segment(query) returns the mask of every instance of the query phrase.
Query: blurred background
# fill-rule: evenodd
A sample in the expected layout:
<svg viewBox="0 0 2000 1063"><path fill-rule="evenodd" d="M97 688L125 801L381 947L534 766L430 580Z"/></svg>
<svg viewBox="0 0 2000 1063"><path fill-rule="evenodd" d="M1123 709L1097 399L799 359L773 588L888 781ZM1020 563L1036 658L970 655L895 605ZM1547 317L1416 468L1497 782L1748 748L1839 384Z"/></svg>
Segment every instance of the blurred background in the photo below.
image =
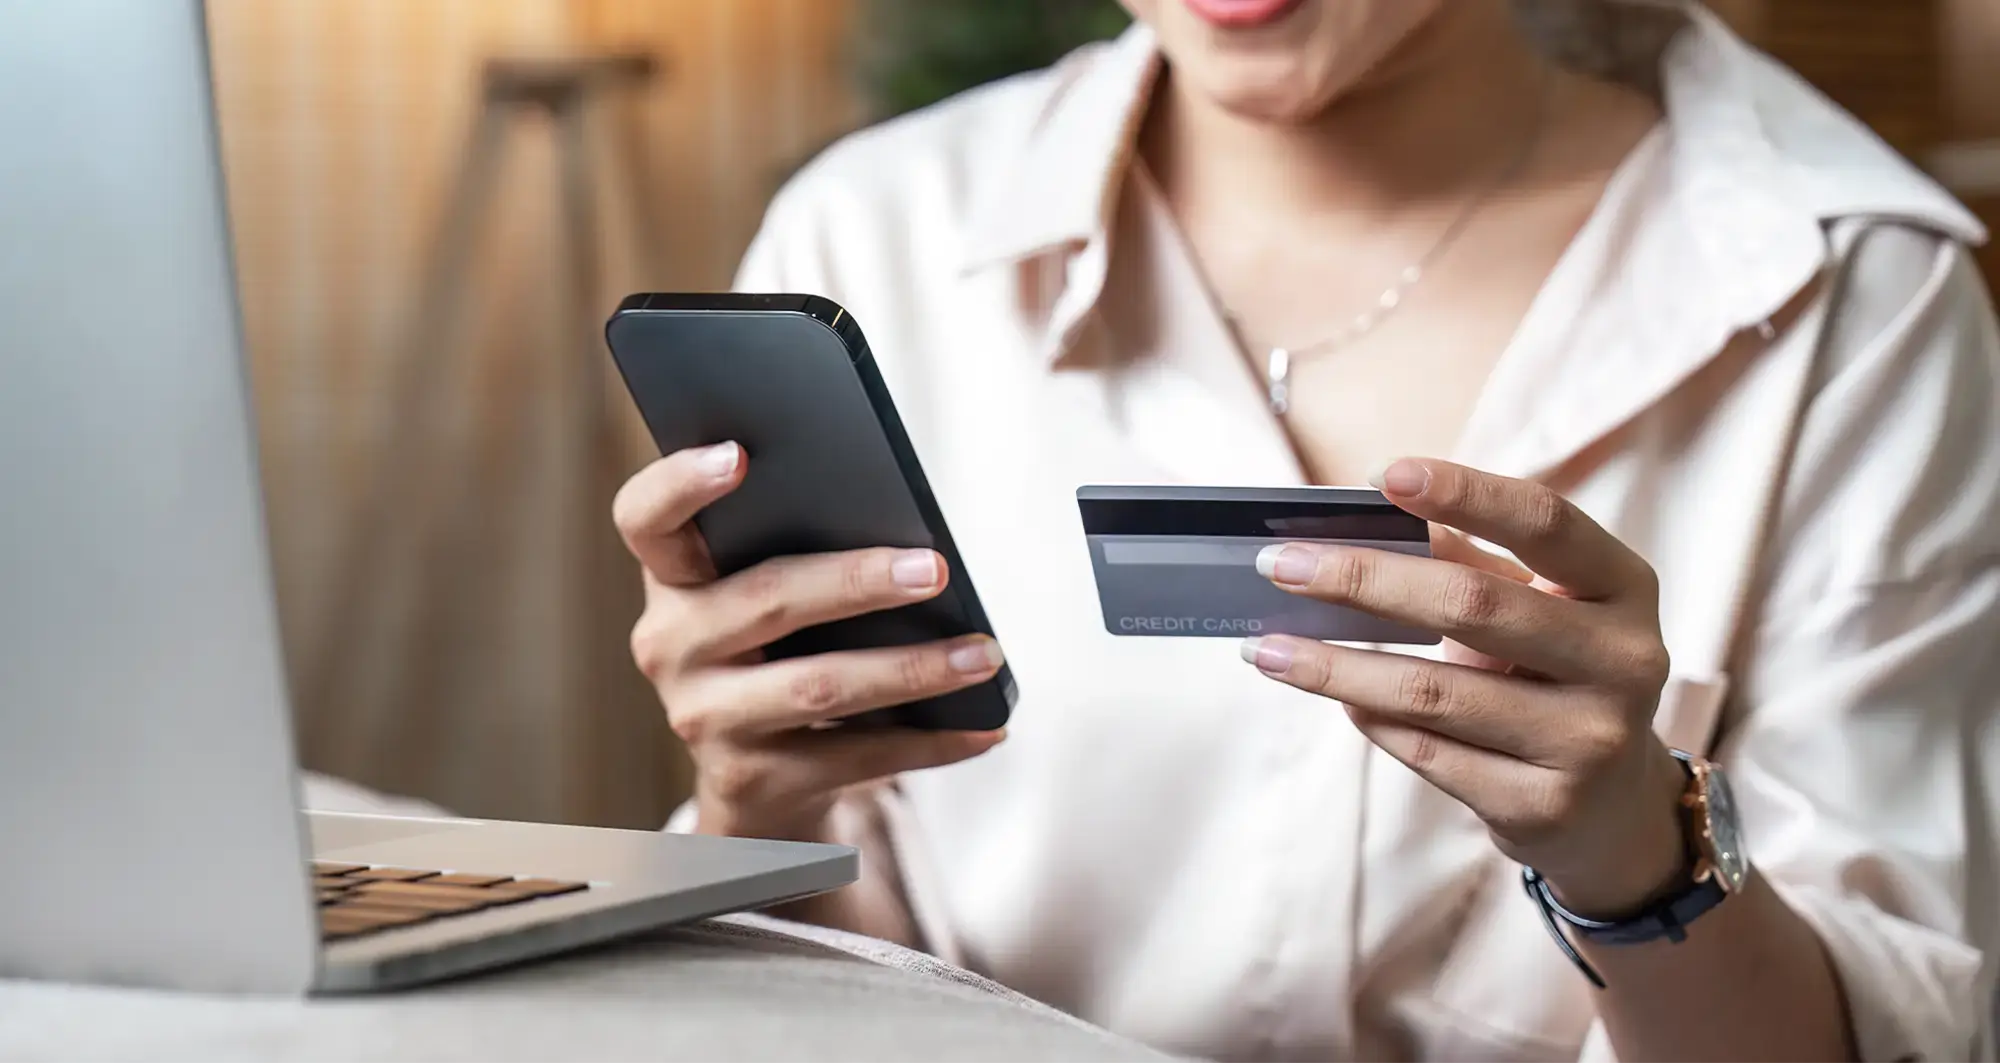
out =
<svg viewBox="0 0 2000 1063"><path fill-rule="evenodd" d="M608 521L616 485L655 454L612 375L598 332L621 295L640 290L725 288L770 196L795 168L839 135L990 79L1042 65L1084 40L1118 33L1126 19L1111 0L209 0L213 54L286 637L308 767L477 816L652 827L687 793L687 765L625 646L640 605L635 573ZM1718 0L1716 10L1863 118L2000 227L2000 0ZM1988 277L2000 278L2000 257L1987 250Z"/></svg>

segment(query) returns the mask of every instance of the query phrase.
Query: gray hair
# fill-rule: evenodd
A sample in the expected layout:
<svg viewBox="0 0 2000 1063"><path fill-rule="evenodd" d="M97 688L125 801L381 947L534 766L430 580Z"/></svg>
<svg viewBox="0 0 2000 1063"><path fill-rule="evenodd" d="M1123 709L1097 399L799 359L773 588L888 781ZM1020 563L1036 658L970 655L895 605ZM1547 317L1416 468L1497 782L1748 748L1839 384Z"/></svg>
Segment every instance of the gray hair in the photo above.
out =
<svg viewBox="0 0 2000 1063"><path fill-rule="evenodd" d="M1657 93L1659 63L1671 39L1687 25L1687 14L1670 4L1650 0L1512 0L1517 19L1525 32L1547 59L1584 73L1629 83L1650 93Z"/></svg>

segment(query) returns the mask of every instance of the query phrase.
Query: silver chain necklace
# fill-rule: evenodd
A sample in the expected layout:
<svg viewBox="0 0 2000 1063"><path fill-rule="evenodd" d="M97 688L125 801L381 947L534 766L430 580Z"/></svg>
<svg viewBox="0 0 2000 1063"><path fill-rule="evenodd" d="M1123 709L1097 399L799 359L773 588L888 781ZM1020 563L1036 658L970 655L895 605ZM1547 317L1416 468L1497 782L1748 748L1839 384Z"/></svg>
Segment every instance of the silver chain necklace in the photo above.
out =
<svg viewBox="0 0 2000 1063"><path fill-rule="evenodd" d="M1534 123L1515 156L1490 185L1469 202L1429 250L1417 261L1403 268L1395 281L1376 298L1375 303L1332 334L1300 347L1272 346L1265 355L1265 374L1270 405L1275 415L1284 416L1289 412L1290 373L1295 362L1303 358L1340 349L1371 333L1403 305L1409 292L1424 279L1431 266L1456 243L1487 202L1517 177L1539 143L1547 115L1550 78L1545 75ZM1244 335L1238 320L1232 314L1227 322L1241 339Z"/></svg>

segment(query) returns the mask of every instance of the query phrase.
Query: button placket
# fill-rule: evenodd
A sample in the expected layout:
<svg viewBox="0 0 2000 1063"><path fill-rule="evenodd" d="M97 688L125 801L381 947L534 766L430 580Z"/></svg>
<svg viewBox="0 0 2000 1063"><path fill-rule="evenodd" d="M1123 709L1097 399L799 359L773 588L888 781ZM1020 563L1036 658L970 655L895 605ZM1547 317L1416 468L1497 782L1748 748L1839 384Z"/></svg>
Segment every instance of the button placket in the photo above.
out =
<svg viewBox="0 0 2000 1063"><path fill-rule="evenodd" d="M1273 898L1276 924L1272 965L1275 1017L1268 1044L1273 1054L1286 1054L1286 1045L1324 1046L1331 1040L1348 1047L1353 1041L1354 914L1363 870L1359 857L1368 782L1367 760L1371 746L1357 730L1302 713L1289 722L1281 788L1287 798L1279 818L1285 828L1271 851L1276 859L1274 881L1282 885L1282 896ZM1318 698L1317 708L1345 719L1340 704Z"/></svg>

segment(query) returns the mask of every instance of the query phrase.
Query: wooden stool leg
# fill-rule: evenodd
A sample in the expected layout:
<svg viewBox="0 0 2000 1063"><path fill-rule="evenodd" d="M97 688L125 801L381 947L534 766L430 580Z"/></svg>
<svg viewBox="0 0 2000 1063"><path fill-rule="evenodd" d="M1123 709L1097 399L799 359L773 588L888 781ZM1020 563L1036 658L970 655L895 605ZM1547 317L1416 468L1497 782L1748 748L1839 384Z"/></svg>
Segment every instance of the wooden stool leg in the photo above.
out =
<svg viewBox="0 0 2000 1063"><path fill-rule="evenodd" d="M622 101L613 148L631 221L632 259L640 290L670 290L674 285L668 271L666 234L653 198L658 192L649 155L646 98L636 94ZM653 745L624 753L635 775L642 775L651 783L644 799L669 807L693 788L693 766L684 748L669 729L655 695L638 679L633 700L635 711L646 715L627 724L627 731L658 736ZM614 472L612 490L655 450L650 436L619 387L621 420L607 422L605 436L606 467ZM610 601L629 605L627 612L634 619L643 608L643 594L621 545L616 560L620 563L608 578L615 589ZM637 676L626 650L625 631L607 642L621 655L616 665Z"/></svg>
<svg viewBox="0 0 2000 1063"><path fill-rule="evenodd" d="M618 630L624 621L606 599L605 559L621 549L609 521L611 489L606 483L602 439L610 419L601 331L608 310L602 302L601 251L588 100L576 95L555 113L560 161L560 193L567 267L569 349L563 351L570 448L569 520L571 553L566 584L566 693L562 791L568 806L600 814L604 803L598 761L610 700L606 696L607 644L622 651L627 643Z"/></svg>
<svg viewBox="0 0 2000 1063"><path fill-rule="evenodd" d="M491 222L510 120L519 112L546 112L555 133L563 336L552 389L563 431L565 573L556 613L560 637L561 701L543 708L552 774L526 802L568 820L625 818L607 784L658 770L657 752L629 739L636 727L664 735L665 725L627 658L627 632L642 603L635 570L609 519L610 503L631 462L631 439L614 403L615 380L601 339L605 295L591 123L605 90L644 81L652 66L626 57L572 64L488 63L478 112L428 252L408 331L391 372L387 438L331 572L329 623L302 670L302 695L322 708L319 747L338 770L366 766L365 774L409 780L451 754L443 742L468 722L447 714L450 614L491 615L519 604L496 598L504 544L490 517L505 501L507 475L525 465L540 374L533 362L484 364L472 397L476 452L460 463L459 437L446 434L460 346L453 341L482 237ZM636 263L649 286L662 283L661 251L640 125L634 119L616 130L613 167L631 197ZM380 655L355 668L355 652L369 647L385 614L406 623ZM365 692L359 681L379 670L387 679ZM413 609L394 613L400 595L410 595Z"/></svg>
<svg viewBox="0 0 2000 1063"><path fill-rule="evenodd" d="M565 791L570 806L594 820L623 815L624 795L606 784L621 781L665 789L661 752L670 749L664 719L629 658L629 629L643 605L636 568L610 521L610 504L632 463L631 437L620 417L622 396L602 340L602 325L611 309L601 275L603 227L593 163L598 157L592 134L602 110L586 96L558 113L573 333L580 343L567 375L575 410L573 507L575 559L571 574L574 685L565 718L575 724L566 736ZM634 184L637 238L648 277L658 277L649 210L643 203L643 185ZM638 152L627 137L613 135L613 158L632 181ZM658 744L632 741L635 732L659 736Z"/></svg>
<svg viewBox="0 0 2000 1063"><path fill-rule="evenodd" d="M462 307L466 276L477 246L480 224L493 198L504 159L508 115L502 105L487 99L479 111L461 164L443 204L444 216L431 248L412 312L413 324L391 373L386 460L374 460L361 507L327 572L332 586L328 624L303 669L302 692L310 702L325 707L330 726L338 722L337 740L327 744L340 764L370 763L382 754L395 699L353 697L348 660L368 631L378 561L393 552L389 540L419 502L443 448L434 445L439 419L430 407L449 363L448 334Z"/></svg>
<svg viewBox="0 0 2000 1063"><path fill-rule="evenodd" d="M646 147L646 112L643 99L621 101L619 135L614 138L624 195L633 220L634 260L638 268L641 285L651 290L663 289L668 283L664 273L664 236L653 200L656 189Z"/></svg>

